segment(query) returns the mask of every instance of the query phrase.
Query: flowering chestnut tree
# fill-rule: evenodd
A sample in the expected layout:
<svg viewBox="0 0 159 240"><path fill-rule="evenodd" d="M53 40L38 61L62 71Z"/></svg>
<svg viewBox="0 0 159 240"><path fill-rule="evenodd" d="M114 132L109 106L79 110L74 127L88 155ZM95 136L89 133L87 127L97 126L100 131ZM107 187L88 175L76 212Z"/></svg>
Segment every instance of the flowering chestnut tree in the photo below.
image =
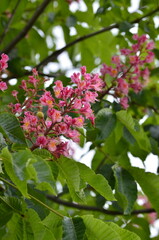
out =
<svg viewBox="0 0 159 240"><path fill-rule="evenodd" d="M120 1L112 0L107 1L95 0L90 1L78 0L53 0L32 0L15 1L7 0L1 2L0 16L0 149L0 239L5 240L13 239L54 240L125 240L129 239L138 240L159 239L150 229L155 228L159 212L159 181L157 164L154 172L146 166L147 159L151 160L153 167L159 154L159 97L158 76L159 72L158 61L159 57L158 46L158 30L156 26L156 20L159 13L159 7L150 1L140 0L138 9L131 10L131 0ZM85 146L89 146L88 152L93 151L93 157L82 160ZM77 151L80 147L83 152L79 157Z"/></svg>

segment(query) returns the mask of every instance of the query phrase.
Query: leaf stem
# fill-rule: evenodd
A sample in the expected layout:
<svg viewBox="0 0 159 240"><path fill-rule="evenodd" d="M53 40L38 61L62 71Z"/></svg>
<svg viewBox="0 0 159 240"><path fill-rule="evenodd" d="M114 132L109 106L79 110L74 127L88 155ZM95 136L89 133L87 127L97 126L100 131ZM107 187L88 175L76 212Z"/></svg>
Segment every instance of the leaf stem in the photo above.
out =
<svg viewBox="0 0 159 240"><path fill-rule="evenodd" d="M46 208L50 211L59 216L62 218L65 216L63 215L57 211L53 209L38 199L30 194L28 194L29 197L34 200L41 205ZM5 179L1 177L0 176L0 180L14 188L18 190L19 190L17 186L11 183Z"/></svg>

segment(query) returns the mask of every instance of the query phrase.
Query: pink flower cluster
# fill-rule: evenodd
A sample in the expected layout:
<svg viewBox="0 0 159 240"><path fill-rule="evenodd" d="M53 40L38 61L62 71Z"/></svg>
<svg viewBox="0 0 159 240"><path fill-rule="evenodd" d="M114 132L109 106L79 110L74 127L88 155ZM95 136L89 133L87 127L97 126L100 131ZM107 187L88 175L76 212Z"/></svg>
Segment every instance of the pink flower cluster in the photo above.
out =
<svg viewBox="0 0 159 240"><path fill-rule="evenodd" d="M100 71L104 79L107 74L112 77L112 86L107 88L107 93L112 93L115 98L119 99L121 106L126 109L128 108L128 96L130 89L136 93L140 92L147 83L149 79L149 75L150 73L147 65L153 61L154 57L154 53L151 51L154 47L154 41L148 41L146 34L139 37L136 33L132 38L138 43L133 44L130 49L120 49L121 56L112 56L112 64L114 64L114 68L105 64L104 63Z"/></svg>
<svg viewBox="0 0 159 240"><path fill-rule="evenodd" d="M9 58L6 54L2 53L4 54L1 54L0 65L0 73L8 67L7 61L8 63ZM4 91L5 90L7 89L7 84L3 81L0 79L0 90Z"/></svg>
<svg viewBox="0 0 159 240"><path fill-rule="evenodd" d="M46 89L41 89L42 95L39 94L39 88L42 83L38 76L37 70L33 69L33 76L29 76L29 80L22 80L21 88L25 91L25 101L21 104L18 99L18 92L14 90L11 94L16 98L17 104L10 104L10 107L13 113L17 115L19 118L26 137L32 144L31 150L33 150L38 147L47 149L56 157L63 155L68 156L70 151L68 141L65 139L71 139L75 142L79 142L80 136L78 129L83 127L86 119L89 119L94 125L94 115L90 104L95 102L98 95L96 91L101 91L104 85L103 80L100 79L98 74L92 74L86 73L86 67L81 67L81 73L73 73L71 79L73 87L70 86L64 87L62 82L58 80L54 83L53 92L44 90Z"/></svg>

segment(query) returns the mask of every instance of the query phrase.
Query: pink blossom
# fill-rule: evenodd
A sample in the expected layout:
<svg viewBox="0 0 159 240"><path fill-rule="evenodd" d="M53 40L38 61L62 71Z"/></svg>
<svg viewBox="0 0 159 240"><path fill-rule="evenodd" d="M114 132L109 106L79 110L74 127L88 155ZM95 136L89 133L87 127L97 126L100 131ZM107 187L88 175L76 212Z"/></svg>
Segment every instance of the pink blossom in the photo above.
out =
<svg viewBox="0 0 159 240"><path fill-rule="evenodd" d="M124 97L120 99L120 103L124 109L127 109L129 107L128 102L128 98L126 97Z"/></svg>
<svg viewBox="0 0 159 240"><path fill-rule="evenodd" d="M68 126L72 125L72 121L73 121L72 117L68 115L65 115L64 118L64 122L67 123Z"/></svg>
<svg viewBox="0 0 159 240"><path fill-rule="evenodd" d="M81 109L82 105L82 103L81 99L76 98L74 101L74 103L72 107L75 109Z"/></svg>
<svg viewBox="0 0 159 240"><path fill-rule="evenodd" d="M86 73L86 66L83 66L79 69L81 69L81 74L84 76Z"/></svg>
<svg viewBox="0 0 159 240"><path fill-rule="evenodd" d="M45 106L52 107L53 105L54 100L50 92L51 91L45 91L45 92L39 100L42 105Z"/></svg>
<svg viewBox="0 0 159 240"><path fill-rule="evenodd" d="M16 103L14 106L14 112L17 113L21 113L22 112L22 108L20 103Z"/></svg>
<svg viewBox="0 0 159 240"><path fill-rule="evenodd" d="M138 64L139 62L139 57L135 55L130 55L132 56L129 56L130 63L133 64Z"/></svg>
<svg viewBox="0 0 159 240"><path fill-rule="evenodd" d="M128 84L124 79L120 78L117 79L118 83L118 88L119 92L120 92L126 95L128 94L129 88Z"/></svg>
<svg viewBox="0 0 159 240"><path fill-rule="evenodd" d="M35 67L34 69L33 67L32 72L35 76L38 76L38 72Z"/></svg>
<svg viewBox="0 0 159 240"><path fill-rule="evenodd" d="M33 84L34 86L35 88L36 86L39 81L39 80L33 77L34 76L29 76L29 78L28 82Z"/></svg>
<svg viewBox="0 0 159 240"><path fill-rule="evenodd" d="M97 99L96 98L98 95L96 92L86 91L84 99L86 102L90 102L94 103Z"/></svg>
<svg viewBox="0 0 159 240"><path fill-rule="evenodd" d="M113 56L112 58L112 62L118 65L120 64L120 57L118 56Z"/></svg>
<svg viewBox="0 0 159 240"><path fill-rule="evenodd" d="M59 123L56 127L55 125L55 129L59 134L63 134L67 133L69 127L68 126L66 123L62 122L63 123Z"/></svg>
<svg viewBox="0 0 159 240"><path fill-rule="evenodd" d="M12 92L12 96L17 97L18 91L14 90Z"/></svg>
<svg viewBox="0 0 159 240"><path fill-rule="evenodd" d="M138 42L141 44L145 42L146 42L147 38L147 36L145 35L143 35L138 38Z"/></svg>
<svg viewBox="0 0 159 240"><path fill-rule="evenodd" d="M27 87L26 80L22 80L21 84L21 88L26 91L27 89Z"/></svg>
<svg viewBox="0 0 159 240"><path fill-rule="evenodd" d="M151 63L154 59L154 53L152 52L148 52L148 56L147 54L145 61L147 63Z"/></svg>
<svg viewBox="0 0 159 240"><path fill-rule="evenodd" d="M72 120L72 124L77 127L83 127L84 123L84 118L82 116L78 116L80 117L75 118Z"/></svg>
<svg viewBox="0 0 159 240"><path fill-rule="evenodd" d="M46 146L47 142L48 142L46 137L44 136L38 136L38 138L36 140L36 144L41 147L41 148Z"/></svg>
<svg viewBox="0 0 159 240"><path fill-rule="evenodd" d="M80 73L73 73L73 75L71 76L71 80L74 84L75 82L77 85L80 80L79 76L80 78Z"/></svg>
<svg viewBox="0 0 159 240"><path fill-rule="evenodd" d="M137 43L132 45L133 52L135 52L139 51L140 45Z"/></svg>
<svg viewBox="0 0 159 240"><path fill-rule="evenodd" d="M148 42L146 47L149 51L150 50L154 49L155 45L154 41L149 41L151 42Z"/></svg>
<svg viewBox="0 0 159 240"><path fill-rule="evenodd" d="M7 68L8 66L7 62L9 59L8 55L7 55L3 53L2 55L1 53L0 67L0 71L1 71Z"/></svg>
<svg viewBox="0 0 159 240"><path fill-rule="evenodd" d="M121 54L126 56L130 54L131 52L131 50L129 49L122 49L120 50Z"/></svg>
<svg viewBox="0 0 159 240"><path fill-rule="evenodd" d="M58 142L56 139L51 139L48 144L48 150L52 152L56 151Z"/></svg>
<svg viewBox="0 0 159 240"><path fill-rule="evenodd" d="M7 56L6 54L2 53L1 56L2 60L6 62L9 60L8 54Z"/></svg>
<svg viewBox="0 0 159 240"><path fill-rule="evenodd" d="M138 93L140 90L141 92L142 87L141 83L137 82L130 84L130 87L135 91L133 92Z"/></svg>
<svg viewBox="0 0 159 240"><path fill-rule="evenodd" d="M71 130L71 129L68 131L66 136L72 139L73 141L78 143L80 140L80 135L78 131L76 130Z"/></svg>
<svg viewBox="0 0 159 240"><path fill-rule="evenodd" d="M8 88L6 83L2 81L0 81L0 90L4 91L5 90Z"/></svg>
<svg viewBox="0 0 159 240"><path fill-rule="evenodd" d="M139 38L138 34L134 34L132 38L135 40L138 40Z"/></svg>
<svg viewBox="0 0 159 240"><path fill-rule="evenodd" d="M51 108L49 108L47 112L48 117L51 119L52 119L53 123L57 122L61 122L62 119L61 112L55 109Z"/></svg>
<svg viewBox="0 0 159 240"><path fill-rule="evenodd" d="M62 81L58 80L55 82L55 85L58 89L63 90L63 85Z"/></svg>

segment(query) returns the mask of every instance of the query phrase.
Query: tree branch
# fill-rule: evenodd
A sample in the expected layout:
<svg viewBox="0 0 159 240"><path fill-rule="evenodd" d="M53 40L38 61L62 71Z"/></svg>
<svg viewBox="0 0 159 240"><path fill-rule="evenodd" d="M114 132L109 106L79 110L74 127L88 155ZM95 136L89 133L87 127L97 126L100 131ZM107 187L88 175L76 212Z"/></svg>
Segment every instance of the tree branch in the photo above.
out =
<svg viewBox="0 0 159 240"><path fill-rule="evenodd" d="M9 19L8 23L5 28L3 32L0 37L0 44L1 44L5 36L8 31L13 19L17 9L21 1L22 0L18 0L13 10L10 18Z"/></svg>
<svg viewBox="0 0 159 240"><path fill-rule="evenodd" d="M95 211L103 213L109 215L124 215L124 213L119 211L106 210L106 209L93 206L89 206L78 204L71 202L70 202L60 199L57 197L53 195L46 195L47 198L52 201L59 204L63 205L67 207L74 208L82 210L91 211ZM155 209L151 208L147 209L136 210L132 212L131 211L131 215L143 214L156 212Z"/></svg>
<svg viewBox="0 0 159 240"><path fill-rule="evenodd" d="M72 46L87 39L97 35L108 31L113 29L121 27L120 26L120 24L118 23L111 25L107 27L105 27L97 31L83 36L78 38L75 40L65 45L65 46L58 50L54 51L51 55L47 57L39 63L36 67L38 69L43 66L44 66L49 62L57 59L58 56L66 50ZM129 23L132 24L138 23L143 19L147 17L151 16L155 13L159 11L159 5L157 8L150 12L146 14L141 17L134 20Z"/></svg>
<svg viewBox="0 0 159 240"><path fill-rule="evenodd" d="M44 0L42 4L38 7L31 19L30 19L26 25L22 30L8 45L9 46L7 46L1 51L8 54L20 40L24 38L28 32L32 27L37 19L43 12L44 10L47 6L52 0Z"/></svg>

